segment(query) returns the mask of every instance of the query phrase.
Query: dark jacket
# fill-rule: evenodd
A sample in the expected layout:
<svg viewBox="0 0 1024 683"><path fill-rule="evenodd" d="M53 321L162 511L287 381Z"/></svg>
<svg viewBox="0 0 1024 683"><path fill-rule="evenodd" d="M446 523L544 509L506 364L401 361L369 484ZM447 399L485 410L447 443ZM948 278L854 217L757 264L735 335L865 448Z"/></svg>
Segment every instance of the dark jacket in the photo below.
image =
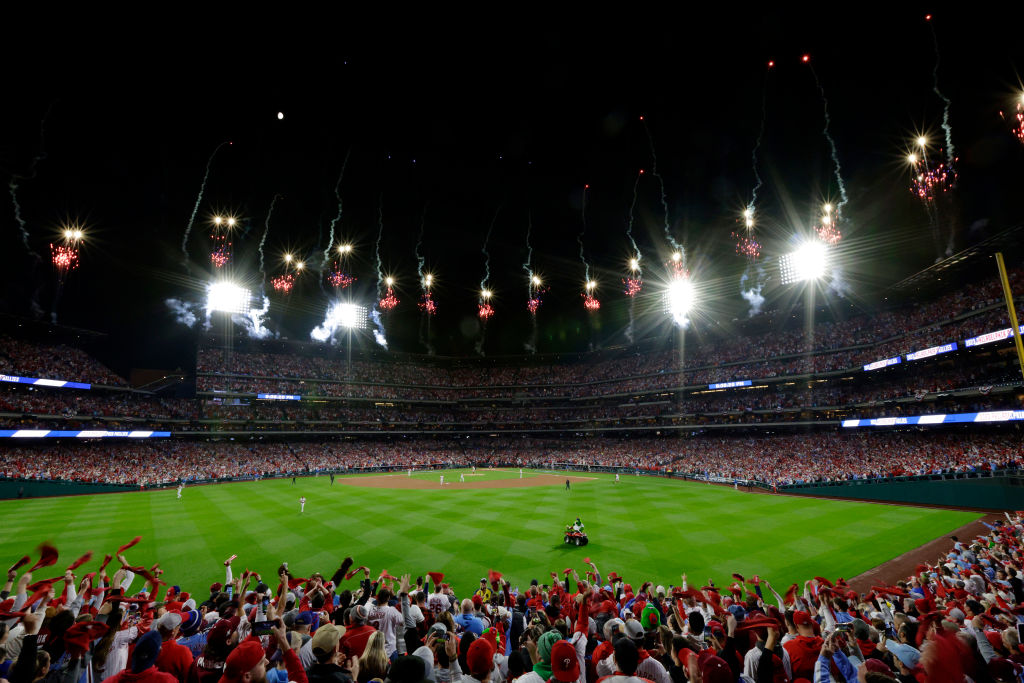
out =
<svg viewBox="0 0 1024 683"><path fill-rule="evenodd" d="M337 665L332 663L317 663L310 668L307 672L308 683L354 683L348 672Z"/></svg>

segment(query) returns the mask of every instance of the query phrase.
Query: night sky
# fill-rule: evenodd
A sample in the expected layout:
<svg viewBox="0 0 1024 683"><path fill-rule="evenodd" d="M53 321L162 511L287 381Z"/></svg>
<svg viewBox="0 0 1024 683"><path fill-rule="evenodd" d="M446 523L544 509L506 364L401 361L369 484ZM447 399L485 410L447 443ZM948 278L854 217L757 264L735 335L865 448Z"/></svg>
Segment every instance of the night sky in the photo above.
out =
<svg viewBox="0 0 1024 683"><path fill-rule="evenodd" d="M3 43L6 103L0 114L0 170L6 184L14 173L29 246L43 258L37 267L23 244L9 192L0 197L0 312L31 317L33 300L49 320L57 293L48 247L65 221L80 222L87 231L79 268L70 273L55 308L59 322L109 333L114 368L189 366L196 333L175 322L165 299L199 300L211 275L209 225L215 212L238 217L231 277L259 291L258 246L273 196L279 195L265 247L267 279L282 272L285 251L318 265L338 208L334 187L347 156L335 242L352 244L353 300L369 305L376 294L375 238L383 217L382 269L396 278L400 306L384 318L392 350L424 352L414 249L422 224L425 267L437 277L431 345L439 354L474 355L481 336L475 305L485 266L484 236L494 223L488 249L496 315L487 325L484 353L521 353L531 331L525 272L527 225L532 220L533 269L550 288L537 315L539 351L569 351L624 343L629 304L621 289L630 250L625 228L637 173L641 168L633 231L643 254L645 289L635 303L636 337L671 336L658 295L670 251L648 132L664 182L670 236L686 247L687 264L705 302L694 318L695 329L735 325L748 316L739 281L748 261L735 254L735 232L755 182L750 155L763 120L757 234L768 274L797 231L806 232L825 201L839 201L815 72L828 99L832 133L849 197L841 223L844 296L822 293L820 301L847 312L873 305L888 285L931 264L953 238L954 251L1021 222L1024 150L998 112L1011 111L1024 65L1018 25L1002 13L936 12L940 89L948 99L960 181L941 209L942 236L935 240L924 208L910 193L906 154L914 137L924 131L938 156L944 102L932 91L936 55L924 7L860 13L842 8L743 14L731 7L716 16L606 15L569 22L543 16L428 16L403 19L267 15L236 21L182 15L121 31L93 16L11 36ZM304 339L323 316L333 288L307 271L287 299L271 293L270 329L289 339ZM591 316L581 306L584 266L578 254L586 184L584 251L604 306ZM181 242L211 153L227 140L215 155L189 243L191 276L182 264ZM799 297L769 280L766 309L798 305ZM374 347L369 333L354 342L360 348Z"/></svg>

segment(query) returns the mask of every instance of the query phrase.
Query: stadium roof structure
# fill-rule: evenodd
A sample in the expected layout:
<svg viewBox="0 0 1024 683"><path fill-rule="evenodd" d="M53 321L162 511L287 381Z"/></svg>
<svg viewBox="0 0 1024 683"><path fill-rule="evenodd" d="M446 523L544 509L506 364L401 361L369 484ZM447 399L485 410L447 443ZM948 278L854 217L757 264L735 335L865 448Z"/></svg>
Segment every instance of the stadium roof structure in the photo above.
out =
<svg viewBox="0 0 1024 683"><path fill-rule="evenodd" d="M1004 249L1011 249L1013 254L1019 250L1024 233L1024 225L1017 225L985 239L970 247L948 257L890 286L887 291L902 292L915 288L928 288L935 285L940 276L947 274L957 276L963 274L966 269L978 265L980 260Z"/></svg>

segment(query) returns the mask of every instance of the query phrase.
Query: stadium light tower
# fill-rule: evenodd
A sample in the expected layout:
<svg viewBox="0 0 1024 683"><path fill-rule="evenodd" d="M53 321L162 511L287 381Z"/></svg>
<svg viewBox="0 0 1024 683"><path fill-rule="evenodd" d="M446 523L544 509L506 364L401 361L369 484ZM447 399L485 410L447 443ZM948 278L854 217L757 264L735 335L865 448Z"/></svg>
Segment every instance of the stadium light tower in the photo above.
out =
<svg viewBox="0 0 1024 683"><path fill-rule="evenodd" d="M815 238L804 242L795 251L782 255L779 259L780 276L782 285L818 280L825 276L828 268L828 248L826 244Z"/></svg>
<svg viewBox="0 0 1024 683"><path fill-rule="evenodd" d="M688 322L688 315L695 303L695 288L689 277L674 277L670 282L666 290L666 309L675 324L679 327L685 327Z"/></svg>

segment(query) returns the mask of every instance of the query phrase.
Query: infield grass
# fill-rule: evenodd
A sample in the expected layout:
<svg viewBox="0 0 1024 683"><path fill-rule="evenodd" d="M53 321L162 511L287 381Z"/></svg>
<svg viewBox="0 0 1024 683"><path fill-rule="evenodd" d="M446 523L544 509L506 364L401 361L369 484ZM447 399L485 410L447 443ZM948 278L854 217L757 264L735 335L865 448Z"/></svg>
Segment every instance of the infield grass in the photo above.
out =
<svg viewBox="0 0 1024 683"><path fill-rule="evenodd" d="M573 566L583 575L583 557L593 558L603 575L615 570L635 586L645 579L677 586L683 571L695 585L714 577L717 585L729 584L731 572L766 577L779 589L816 576L849 578L981 517L979 513L833 500L754 494L706 484L624 475L617 485L611 475L579 473L593 479L573 483L569 493L563 484L520 488L410 490L331 485L327 476L199 486L186 488L180 501L174 489L0 502L3 527L0 561L10 564L45 540L55 542L62 558L56 567L38 570L36 579L56 576L75 558L91 549L97 557L78 571L79 575L94 570L104 555L139 534L144 540L126 554L131 563L149 566L159 561L168 582L204 596L210 583L224 580L223 560L236 553L235 575L248 566L276 586L275 568L284 560L297 577L319 571L329 576L347 554L377 575L385 568L393 575L442 571L464 595L492 568L502 572L514 585L527 586L533 577L550 584L550 572ZM581 548L563 544L564 526L578 515L586 525L591 544ZM447 470L446 481L457 481L461 471L474 481L519 477L518 472ZM439 472L412 475L436 483ZM308 498L304 515L299 513L299 496Z"/></svg>

